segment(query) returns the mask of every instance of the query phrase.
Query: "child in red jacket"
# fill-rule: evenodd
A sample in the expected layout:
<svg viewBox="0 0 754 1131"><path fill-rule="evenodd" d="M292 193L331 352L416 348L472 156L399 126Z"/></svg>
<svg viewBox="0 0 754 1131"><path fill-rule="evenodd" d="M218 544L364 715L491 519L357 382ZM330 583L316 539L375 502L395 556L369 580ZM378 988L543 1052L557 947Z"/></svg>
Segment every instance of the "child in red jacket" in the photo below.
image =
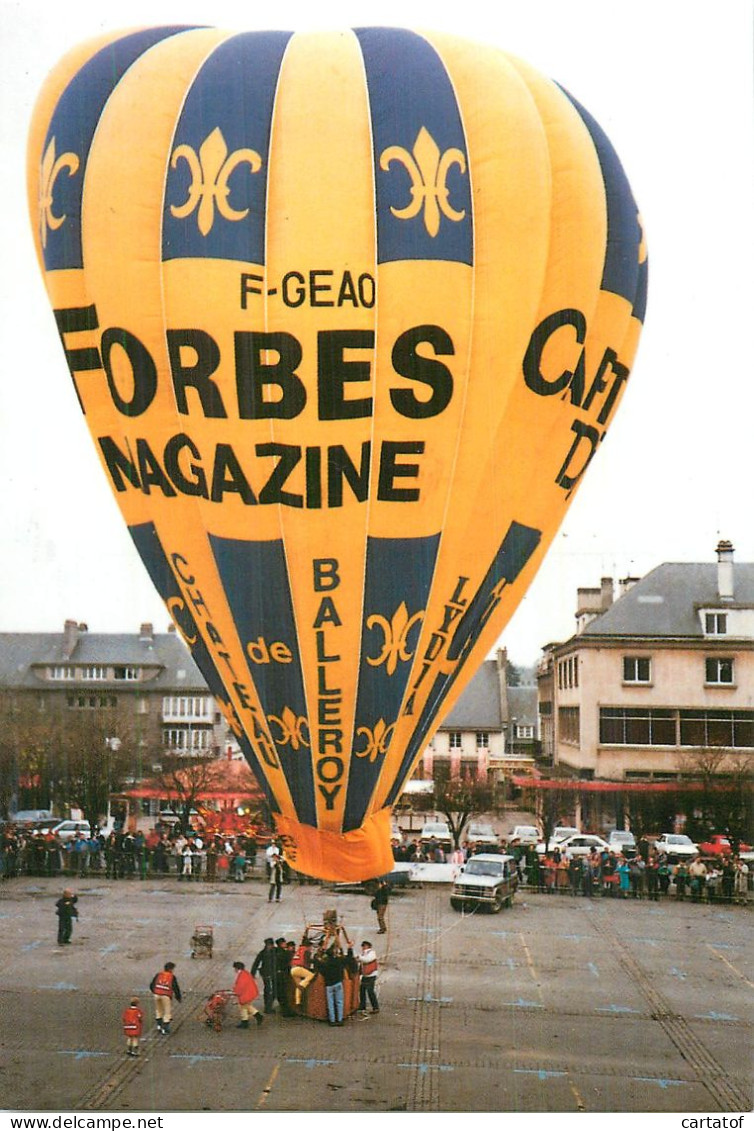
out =
<svg viewBox="0 0 754 1131"><path fill-rule="evenodd" d="M144 1014L140 1007L139 998L135 997L131 999L130 1006L125 1009L122 1016L123 1031L126 1038L127 1050L127 1056L139 1056L139 1044L143 1028Z"/></svg>

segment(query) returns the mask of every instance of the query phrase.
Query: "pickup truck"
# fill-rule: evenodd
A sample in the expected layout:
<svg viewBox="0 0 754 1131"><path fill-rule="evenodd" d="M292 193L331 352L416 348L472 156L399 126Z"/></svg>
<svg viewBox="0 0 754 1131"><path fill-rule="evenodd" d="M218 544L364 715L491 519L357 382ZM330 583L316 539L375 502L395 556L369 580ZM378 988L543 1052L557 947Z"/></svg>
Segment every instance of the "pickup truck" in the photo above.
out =
<svg viewBox="0 0 754 1131"><path fill-rule="evenodd" d="M468 827L465 834L465 839L472 844L477 844L495 846L499 844L499 838L492 827L488 824L475 822L471 822Z"/></svg>
<svg viewBox="0 0 754 1131"><path fill-rule="evenodd" d="M425 844L432 840L436 841L445 849L450 849L452 846L452 837L450 828L447 822L438 821L434 822L426 822L423 827L420 838L421 843Z"/></svg>
<svg viewBox="0 0 754 1131"><path fill-rule="evenodd" d="M450 902L453 909L474 911L485 907L495 914L505 907L510 907L518 884L518 877L515 858L509 855L490 853L473 855L462 868L453 885Z"/></svg>

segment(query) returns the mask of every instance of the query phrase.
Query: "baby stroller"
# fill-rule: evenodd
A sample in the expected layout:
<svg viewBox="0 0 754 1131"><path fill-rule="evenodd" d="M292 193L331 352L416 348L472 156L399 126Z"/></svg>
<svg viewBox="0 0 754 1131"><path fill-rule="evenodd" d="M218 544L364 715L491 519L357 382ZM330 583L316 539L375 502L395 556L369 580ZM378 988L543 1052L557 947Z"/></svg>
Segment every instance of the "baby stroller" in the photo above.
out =
<svg viewBox="0 0 754 1131"><path fill-rule="evenodd" d="M228 1005L233 995L231 991L215 991L209 997L205 1003L203 1012L205 1025L217 1032L222 1031Z"/></svg>

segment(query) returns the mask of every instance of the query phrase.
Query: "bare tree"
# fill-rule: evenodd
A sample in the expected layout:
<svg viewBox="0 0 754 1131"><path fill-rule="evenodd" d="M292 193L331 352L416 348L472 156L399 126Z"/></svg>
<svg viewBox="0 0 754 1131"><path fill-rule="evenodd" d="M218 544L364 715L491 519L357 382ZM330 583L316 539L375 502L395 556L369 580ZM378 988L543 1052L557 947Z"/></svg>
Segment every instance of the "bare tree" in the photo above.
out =
<svg viewBox="0 0 754 1131"><path fill-rule="evenodd" d="M34 697L5 694L0 699L0 802L7 813L14 798L19 808L52 808L60 814L70 808L80 808L93 824L107 811L108 794L123 785L133 764L134 744L133 729L126 713L117 706L97 709L69 707L65 701L42 708ZM108 746L107 740L116 734L120 738L117 748Z"/></svg>
<svg viewBox="0 0 754 1131"><path fill-rule="evenodd" d="M434 808L445 816L451 831L455 847L459 847L465 827L473 816L492 811L496 805L496 797L494 787L485 780L468 776L436 781L432 804Z"/></svg>
<svg viewBox="0 0 754 1131"><path fill-rule="evenodd" d="M739 843L750 835L754 814L754 755L724 747L704 747L683 755L680 764L684 780L681 784L683 810L687 815L687 830L694 839L705 839L713 833L725 833L730 840L733 848L737 852Z"/></svg>
<svg viewBox="0 0 754 1131"><path fill-rule="evenodd" d="M190 758L174 755L162 755L162 770L156 775L154 782L164 793L165 798L173 803L180 816L181 829L185 832L189 830L191 812L206 792L216 781L218 764L216 760L205 757Z"/></svg>

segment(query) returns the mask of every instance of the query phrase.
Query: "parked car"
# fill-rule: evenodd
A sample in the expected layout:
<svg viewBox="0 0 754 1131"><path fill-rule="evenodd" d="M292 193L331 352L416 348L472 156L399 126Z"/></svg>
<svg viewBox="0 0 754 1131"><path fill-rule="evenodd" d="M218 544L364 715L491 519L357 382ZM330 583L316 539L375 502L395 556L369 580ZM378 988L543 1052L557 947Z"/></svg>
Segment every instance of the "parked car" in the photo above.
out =
<svg viewBox="0 0 754 1131"><path fill-rule="evenodd" d="M510 907L518 884L518 878L515 858L509 855L489 853L482 853L471 857L461 870L453 885L450 902L454 910L475 910L485 907L496 914L504 907Z"/></svg>
<svg viewBox="0 0 754 1131"><path fill-rule="evenodd" d="M658 853L663 853L671 857L689 859L699 854L699 847L687 835L679 834L663 833L654 846Z"/></svg>
<svg viewBox="0 0 754 1131"><path fill-rule="evenodd" d="M87 838L91 838L91 829L89 820L62 820L51 828L52 833L64 844L76 838L80 832Z"/></svg>
<svg viewBox="0 0 754 1131"><path fill-rule="evenodd" d="M511 831L508 837L509 844L524 845L536 845L541 839L541 832L536 826L520 825L514 827Z"/></svg>
<svg viewBox="0 0 754 1131"><path fill-rule="evenodd" d="M537 852L543 854L546 852L551 852L569 837L580 833L579 828L568 826L556 826L553 830L550 840L547 845L541 840L537 845Z"/></svg>
<svg viewBox="0 0 754 1131"><path fill-rule="evenodd" d="M156 819L160 823L167 826L173 826L183 822L183 810L177 811L170 809L165 809L160 811ZM198 811L192 807L189 813L189 822L192 827L199 816ZM257 838L259 844L259 838Z"/></svg>
<svg viewBox="0 0 754 1131"><path fill-rule="evenodd" d="M614 830L609 834L608 841L608 845L613 852L622 854L627 857L636 855L637 849L635 837L629 830Z"/></svg>
<svg viewBox="0 0 754 1131"><path fill-rule="evenodd" d="M472 843L486 845L497 846L499 842L499 837L495 832L491 825L479 822L471 822L465 835L465 839Z"/></svg>
<svg viewBox="0 0 754 1131"><path fill-rule="evenodd" d="M577 833L561 841L558 846L561 852L568 858L589 855L595 848L601 851L610 849L609 843L596 834Z"/></svg>
<svg viewBox="0 0 754 1131"><path fill-rule="evenodd" d="M50 810L44 809L37 809L35 810L19 810L11 819L14 825L26 827L37 827L40 822L55 823L61 818L55 818Z"/></svg>
<svg viewBox="0 0 754 1131"><path fill-rule="evenodd" d="M733 849L729 838L721 834L714 834L706 841L699 844L699 850L702 855L728 855L732 853ZM749 845L742 842L739 845L739 852L751 852L753 848Z"/></svg>
<svg viewBox="0 0 754 1131"><path fill-rule="evenodd" d="M452 848L452 837L450 828L447 822L439 821L434 822L426 822L422 830L420 837L420 842L425 844L431 840L435 840L444 848Z"/></svg>

